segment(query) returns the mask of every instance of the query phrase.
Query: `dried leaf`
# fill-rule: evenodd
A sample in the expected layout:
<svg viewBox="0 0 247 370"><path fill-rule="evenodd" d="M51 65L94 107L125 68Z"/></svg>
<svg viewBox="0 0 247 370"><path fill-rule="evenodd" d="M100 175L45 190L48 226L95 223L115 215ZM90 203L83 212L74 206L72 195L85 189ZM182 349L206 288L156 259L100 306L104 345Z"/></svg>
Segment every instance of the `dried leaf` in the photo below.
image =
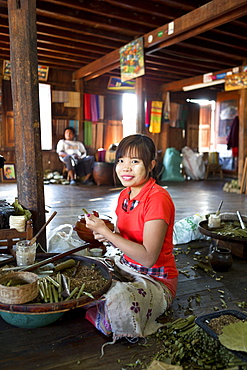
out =
<svg viewBox="0 0 247 370"><path fill-rule="evenodd" d="M222 329L222 333L219 337L219 339L222 345L231 350L242 351L247 352L247 322L237 322L239 323L234 323L226 326Z"/></svg>
<svg viewBox="0 0 247 370"><path fill-rule="evenodd" d="M166 364L162 362L154 360L150 365L147 370L182 370L182 367L180 366L178 366Z"/></svg>

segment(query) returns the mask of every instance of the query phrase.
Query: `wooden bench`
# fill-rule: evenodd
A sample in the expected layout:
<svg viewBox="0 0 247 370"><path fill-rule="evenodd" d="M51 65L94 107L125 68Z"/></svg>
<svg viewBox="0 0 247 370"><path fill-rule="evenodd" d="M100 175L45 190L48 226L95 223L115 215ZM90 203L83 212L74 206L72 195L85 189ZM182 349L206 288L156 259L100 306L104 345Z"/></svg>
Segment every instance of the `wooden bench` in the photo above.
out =
<svg viewBox="0 0 247 370"><path fill-rule="evenodd" d="M13 247L16 243L17 241L22 240L31 240L33 236L33 227L32 220L28 220L26 224L26 231L22 232L20 232L13 228L9 229L0 229L0 253L9 254L14 255Z"/></svg>

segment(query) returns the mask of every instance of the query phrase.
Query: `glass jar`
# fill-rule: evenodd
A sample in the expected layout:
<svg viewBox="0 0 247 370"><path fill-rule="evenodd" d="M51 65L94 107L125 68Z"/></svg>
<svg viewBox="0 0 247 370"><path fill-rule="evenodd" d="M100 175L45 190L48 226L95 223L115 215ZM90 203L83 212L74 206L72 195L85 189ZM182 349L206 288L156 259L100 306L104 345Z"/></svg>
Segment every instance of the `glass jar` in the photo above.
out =
<svg viewBox="0 0 247 370"><path fill-rule="evenodd" d="M29 245L30 241L28 240L24 240L16 243L16 258L17 266L27 266L31 265L35 262L36 254L36 243L32 244L31 246Z"/></svg>

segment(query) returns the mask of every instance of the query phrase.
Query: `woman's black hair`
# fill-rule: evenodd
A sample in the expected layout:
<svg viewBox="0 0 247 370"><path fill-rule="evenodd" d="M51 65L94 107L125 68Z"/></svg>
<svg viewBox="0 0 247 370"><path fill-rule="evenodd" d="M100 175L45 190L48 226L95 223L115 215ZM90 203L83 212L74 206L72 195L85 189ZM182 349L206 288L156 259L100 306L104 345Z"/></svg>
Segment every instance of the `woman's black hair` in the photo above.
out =
<svg viewBox="0 0 247 370"><path fill-rule="evenodd" d="M70 127L66 127L64 130L63 135L64 140L65 138L65 132L66 130L70 130L73 134L75 137L76 135L76 133L74 128L69 126Z"/></svg>
<svg viewBox="0 0 247 370"><path fill-rule="evenodd" d="M139 158L143 161L146 171L146 176L152 177L156 179L157 175L156 170L156 165L151 172L150 169L150 165L153 160L156 160L157 151L154 143L152 139L146 135L140 134L133 134L135 135L130 135L122 139L117 148L115 164L115 169L119 159L126 155L133 153Z"/></svg>

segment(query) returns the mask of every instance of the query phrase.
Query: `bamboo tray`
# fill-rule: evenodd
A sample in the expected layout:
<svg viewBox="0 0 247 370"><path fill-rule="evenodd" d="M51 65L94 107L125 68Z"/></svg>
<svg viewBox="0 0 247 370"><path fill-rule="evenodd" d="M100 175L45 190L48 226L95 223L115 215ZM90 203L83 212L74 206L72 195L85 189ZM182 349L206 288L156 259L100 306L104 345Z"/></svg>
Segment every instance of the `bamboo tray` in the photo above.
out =
<svg viewBox="0 0 247 370"><path fill-rule="evenodd" d="M68 301L59 302L55 303L17 304L10 304L0 303L0 312L26 313L35 314L57 313L61 313L75 308L84 306L90 302L97 300L110 288L112 280L112 274L104 264L97 260L93 260L89 258L72 254L62 259L59 261L64 261L72 258L76 260L80 260L82 265L89 266L95 265L100 271L102 275L107 281L104 287L98 291L92 292L94 299L87 296L83 296L78 299L72 299ZM41 260L56 255L52 253L47 253L45 254L37 254L37 260Z"/></svg>

